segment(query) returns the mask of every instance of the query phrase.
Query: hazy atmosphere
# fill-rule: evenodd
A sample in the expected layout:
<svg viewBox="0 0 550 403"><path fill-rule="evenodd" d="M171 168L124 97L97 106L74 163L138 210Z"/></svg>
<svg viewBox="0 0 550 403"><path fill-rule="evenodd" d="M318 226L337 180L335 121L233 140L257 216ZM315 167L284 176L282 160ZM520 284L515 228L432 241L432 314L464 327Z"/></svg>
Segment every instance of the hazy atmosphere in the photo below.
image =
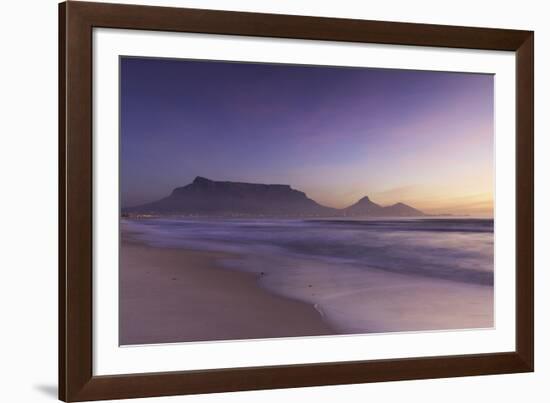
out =
<svg viewBox="0 0 550 403"><path fill-rule="evenodd" d="M404 202L427 213L446 213L491 216L493 197L493 75L394 70L231 63L122 57L121 63L121 205L125 207L146 203L167 196L174 188L191 183L197 175L215 180L292 185L323 206L342 208L352 204L365 195L381 205Z"/></svg>

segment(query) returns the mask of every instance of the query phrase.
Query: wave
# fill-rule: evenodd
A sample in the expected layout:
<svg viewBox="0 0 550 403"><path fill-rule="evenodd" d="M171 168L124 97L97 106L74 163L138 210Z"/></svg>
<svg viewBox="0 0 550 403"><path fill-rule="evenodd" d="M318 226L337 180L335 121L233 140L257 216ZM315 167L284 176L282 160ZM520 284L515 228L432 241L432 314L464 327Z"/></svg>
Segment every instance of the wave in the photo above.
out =
<svg viewBox="0 0 550 403"><path fill-rule="evenodd" d="M359 269L378 269L402 274L419 275L483 285L493 285L493 219L422 219L400 220L278 220L240 219L152 219L148 220L124 220L122 225L138 233L140 239L156 246L231 252L266 260L273 259L278 261L284 258L308 260L313 262L337 263Z"/></svg>
<svg viewBox="0 0 550 403"><path fill-rule="evenodd" d="M221 263L228 268L257 274L259 285L276 294L310 303L336 329L345 333L485 327L492 322L493 252L493 220L473 219L349 220L170 219L144 219L121 221L122 230L131 232L139 240L156 247L228 252L236 257L224 259Z"/></svg>

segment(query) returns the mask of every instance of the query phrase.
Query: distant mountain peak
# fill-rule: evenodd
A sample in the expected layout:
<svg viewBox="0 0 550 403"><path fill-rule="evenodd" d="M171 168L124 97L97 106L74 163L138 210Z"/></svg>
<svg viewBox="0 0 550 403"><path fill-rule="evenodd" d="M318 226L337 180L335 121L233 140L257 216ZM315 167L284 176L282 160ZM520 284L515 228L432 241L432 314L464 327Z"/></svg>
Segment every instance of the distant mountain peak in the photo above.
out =
<svg viewBox="0 0 550 403"><path fill-rule="evenodd" d="M368 196L364 196L354 204L344 209L343 211L346 216L377 216L381 214L383 210L383 207L371 201Z"/></svg>
<svg viewBox="0 0 550 403"><path fill-rule="evenodd" d="M361 198L357 203L362 203L367 202L372 203L372 202L368 196L365 196Z"/></svg>
<svg viewBox="0 0 550 403"><path fill-rule="evenodd" d="M416 209L408 205L401 202L399 202L392 205L385 207L384 208L387 214L391 216L400 217L425 216L425 214L419 210Z"/></svg>
<svg viewBox="0 0 550 403"><path fill-rule="evenodd" d="M382 206L372 201L368 196L365 196L352 205L342 210L345 216L358 217L402 217L423 216L426 215L422 212L401 202L399 202L389 206Z"/></svg>

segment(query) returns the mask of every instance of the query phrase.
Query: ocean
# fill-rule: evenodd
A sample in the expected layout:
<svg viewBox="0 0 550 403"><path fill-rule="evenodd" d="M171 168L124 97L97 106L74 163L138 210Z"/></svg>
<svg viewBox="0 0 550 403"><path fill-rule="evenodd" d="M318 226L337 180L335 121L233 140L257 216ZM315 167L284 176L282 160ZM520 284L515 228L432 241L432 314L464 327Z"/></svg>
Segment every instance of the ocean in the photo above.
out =
<svg viewBox="0 0 550 403"><path fill-rule="evenodd" d="M219 263L228 269L258 274L258 285L275 294L312 304L332 327L340 334L404 331L486 328L493 327L493 220L472 218L356 219L213 219L163 218L138 220L122 219L121 230L132 232L137 239L153 247L228 252L234 256Z"/></svg>

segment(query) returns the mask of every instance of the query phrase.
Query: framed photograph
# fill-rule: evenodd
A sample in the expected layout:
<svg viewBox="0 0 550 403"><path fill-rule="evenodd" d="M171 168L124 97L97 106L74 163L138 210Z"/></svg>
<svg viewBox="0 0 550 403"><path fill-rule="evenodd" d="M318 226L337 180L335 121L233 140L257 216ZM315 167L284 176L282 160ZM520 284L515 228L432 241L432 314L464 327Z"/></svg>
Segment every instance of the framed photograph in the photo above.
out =
<svg viewBox="0 0 550 403"><path fill-rule="evenodd" d="M523 372L534 371L533 274L533 32L525 31L66 1L59 8L59 396L64 402Z"/></svg>

